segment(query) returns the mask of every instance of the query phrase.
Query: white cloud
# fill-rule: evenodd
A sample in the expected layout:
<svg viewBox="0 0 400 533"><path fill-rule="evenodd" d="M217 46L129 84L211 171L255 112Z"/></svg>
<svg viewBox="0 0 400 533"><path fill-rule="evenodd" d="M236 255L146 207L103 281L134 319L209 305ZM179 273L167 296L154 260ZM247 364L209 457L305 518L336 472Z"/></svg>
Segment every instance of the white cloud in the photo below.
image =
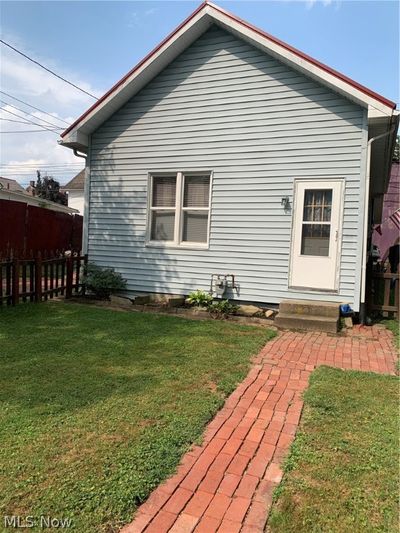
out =
<svg viewBox="0 0 400 533"><path fill-rule="evenodd" d="M136 27L143 23L145 19L150 17L154 15L158 12L158 8L151 8L144 11L145 12L134 11L130 13L128 17L127 26L131 28Z"/></svg>
<svg viewBox="0 0 400 533"><path fill-rule="evenodd" d="M334 3L336 8L336 5L337 7L339 3L338 1L334 2L333 0L306 0L306 7L307 9L311 9L317 4L319 4L323 6L323 7L327 7L333 4Z"/></svg>
<svg viewBox="0 0 400 533"><path fill-rule="evenodd" d="M89 105L93 102L93 98L85 94L37 66L28 62L27 60L17 55L12 51L7 49L2 51L1 60L1 71L2 87L12 86L14 90L45 99L51 103L72 106L77 104L84 105ZM102 95L102 91L97 90L84 80L80 79L75 73L63 72L63 77L70 80L78 86L97 97ZM59 73L61 68L56 66L52 69L57 69ZM45 58L42 62L46 62Z"/></svg>
<svg viewBox="0 0 400 533"><path fill-rule="evenodd" d="M84 164L84 160L74 156L72 151L58 145L58 136L52 132L43 131L28 133L4 133L40 129L35 125L17 123L9 120L27 120L41 123L45 126L51 128L44 120L58 125L64 129L68 125L56 119L61 118L69 124L93 103L93 99L40 68L30 63L19 55L3 46L1 52L0 73L2 90L41 109L51 113L54 119L2 94L0 99L34 115L28 116L12 107L1 104L0 118L8 120L0 120L1 133L0 138L0 175L8 176L24 184L35 178L37 169L47 172L63 183L72 178ZM104 92L94 87L77 73L66 70L61 63L50 58L39 57L17 36L8 35L3 38L61 75L96 96L100 96ZM24 118L19 118L4 111L10 111Z"/></svg>

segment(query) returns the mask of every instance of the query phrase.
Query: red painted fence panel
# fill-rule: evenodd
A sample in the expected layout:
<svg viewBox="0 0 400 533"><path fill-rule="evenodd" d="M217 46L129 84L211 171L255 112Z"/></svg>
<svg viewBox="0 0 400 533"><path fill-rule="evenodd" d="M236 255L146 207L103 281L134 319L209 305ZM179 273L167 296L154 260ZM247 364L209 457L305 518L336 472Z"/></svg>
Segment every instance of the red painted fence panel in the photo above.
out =
<svg viewBox="0 0 400 533"><path fill-rule="evenodd" d="M11 248L15 248L17 244L19 249L25 248L25 227L26 211L27 205L19 202L12 202L5 200L0 200L0 251L3 255L7 255L7 251Z"/></svg>
<svg viewBox="0 0 400 533"><path fill-rule="evenodd" d="M12 251L23 256L27 254L53 250L80 250L82 246L82 235L83 217L79 215L72 215L55 211L45 208L28 205L23 203L6 200L0 200L0 254L7 257Z"/></svg>

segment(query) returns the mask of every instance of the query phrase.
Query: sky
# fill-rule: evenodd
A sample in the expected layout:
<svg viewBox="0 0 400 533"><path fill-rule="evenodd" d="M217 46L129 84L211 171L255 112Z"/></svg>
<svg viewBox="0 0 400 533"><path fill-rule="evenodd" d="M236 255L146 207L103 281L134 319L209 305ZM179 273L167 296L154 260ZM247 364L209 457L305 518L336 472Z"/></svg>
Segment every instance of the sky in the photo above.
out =
<svg viewBox="0 0 400 533"><path fill-rule="evenodd" d="M164 0L160 1L100 1L0 2L1 39L10 44L85 90L99 97L124 75L195 9L201 2ZM304 0L260 1L214 1L222 7L394 101L399 102L399 1ZM59 131L24 132L41 128L10 120L32 120L51 128L43 119L61 128L75 119L93 103L93 99L43 70L0 43L0 82L2 91L51 114L52 118L0 93L0 175L13 178L25 185L35 177L38 169L53 176L63 184L70 180L83 166L83 160L75 157L72 151L57 145ZM26 116L21 109L34 115Z"/></svg>

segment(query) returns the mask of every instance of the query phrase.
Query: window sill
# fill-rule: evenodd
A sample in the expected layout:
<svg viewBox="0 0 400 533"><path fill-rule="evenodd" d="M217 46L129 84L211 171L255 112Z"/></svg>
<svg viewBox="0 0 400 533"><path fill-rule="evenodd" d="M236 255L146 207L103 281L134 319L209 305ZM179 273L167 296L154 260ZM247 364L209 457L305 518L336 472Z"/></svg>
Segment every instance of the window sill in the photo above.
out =
<svg viewBox="0 0 400 533"><path fill-rule="evenodd" d="M176 244L174 243L166 244L154 242L146 242L144 246L151 248L163 249L172 250L170 249L177 250L200 250L204 251L209 249L209 244L203 244L205 245L197 244Z"/></svg>

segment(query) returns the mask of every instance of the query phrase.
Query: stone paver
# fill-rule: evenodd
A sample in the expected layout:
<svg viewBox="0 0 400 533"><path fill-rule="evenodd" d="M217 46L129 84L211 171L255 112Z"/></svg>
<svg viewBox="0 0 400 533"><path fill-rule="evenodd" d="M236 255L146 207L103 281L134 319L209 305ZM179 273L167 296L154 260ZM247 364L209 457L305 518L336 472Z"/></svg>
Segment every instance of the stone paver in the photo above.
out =
<svg viewBox="0 0 400 533"><path fill-rule="evenodd" d="M223 408L206 428L202 445L193 447L183 458L176 474L158 487L136 513L134 521L122 529L122 533L160 533L169 532L184 533L263 532L271 503L273 490L282 478L281 466L295 435L303 407L302 394L308 385L309 374L320 364L341 368L394 374L397 357L390 332L381 326L367 327L356 327L344 336L313 332L284 332L268 343L254 359L253 367L247 377L228 398Z"/></svg>

